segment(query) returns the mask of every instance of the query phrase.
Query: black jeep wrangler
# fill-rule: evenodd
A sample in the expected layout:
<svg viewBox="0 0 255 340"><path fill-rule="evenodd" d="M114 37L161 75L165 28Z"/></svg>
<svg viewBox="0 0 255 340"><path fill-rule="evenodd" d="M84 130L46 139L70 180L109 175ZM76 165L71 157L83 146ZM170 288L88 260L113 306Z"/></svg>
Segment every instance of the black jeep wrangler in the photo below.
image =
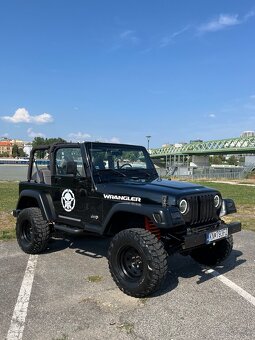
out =
<svg viewBox="0 0 255 340"><path fill-rule="evenodd" d="M17 219L16 232L19 245L24 252L34 254L44 251L50 238L56 230L74 234L92 232L96 234L113 236L108 253L109 268L112 276L118 287L125 293L135 297L144 297L157 290L167 274L167 254L179 253L188 254L199 263L207 265L216 265L228 257L232 250L233 244L232 234L241 230L241 224L237 222L226 224L220 217L236 212L235 203L230 199L223 199L217 190L194 184L164 180L159 177L147 151L144 147L139 146L93 142L69 143L34 148L31 152L27 180L19 184L19 198L14 215Z"/></svg>

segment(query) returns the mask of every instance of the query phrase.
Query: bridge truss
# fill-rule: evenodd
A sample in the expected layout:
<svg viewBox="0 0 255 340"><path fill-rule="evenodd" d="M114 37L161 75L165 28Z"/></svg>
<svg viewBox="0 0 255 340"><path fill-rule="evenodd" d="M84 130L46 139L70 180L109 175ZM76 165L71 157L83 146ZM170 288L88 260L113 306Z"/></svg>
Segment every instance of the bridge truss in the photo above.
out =
<svg viewBox="0 0 255 340"><path fill-rule="evenodd" d="M242 137L238 138L235 138L219 140L214 140L203 142L194 142L187 144L183 144L180 146L176 146L172 145L155 149L150 149L150 154L152 158L158 158L163 156L174 155L209 155L226 154L224 155L233 154L255 154L255 137Z"/></svg>

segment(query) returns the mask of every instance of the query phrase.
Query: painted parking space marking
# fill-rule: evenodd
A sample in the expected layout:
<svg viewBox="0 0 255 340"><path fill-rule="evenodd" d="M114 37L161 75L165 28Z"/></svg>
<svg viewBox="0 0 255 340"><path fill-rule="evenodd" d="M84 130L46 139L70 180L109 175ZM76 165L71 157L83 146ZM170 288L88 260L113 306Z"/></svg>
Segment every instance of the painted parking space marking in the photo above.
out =
<svg viewBox="0 0 255 340"><path fill-rule="evenodd" d="M243 297L243 298L254 306L255 306L255 297L254 297L243 289L227 278L223 275L216 271L210 268L211 269L206 269L205 267L205 274L210 274L212 275L224 284L233 290L238 294Z"/></svg>
<svg viewBox="0 0 255 340"><path fill-rule="evenodd" d="M33 284L35 272L37 264L38 259L38 255L30 255L28 261L24 276L13 314L9 330L7 335L6 340L22 340L29 303ZM250 294L233 282L227 278L223 275L211 268L207 268L203 267L204 274L211 275L218 280L234 291L248 302L255 307L255 297Z"/></svg>
<svg viewBox="0 0 255 340"><path fill-rule="evenodd" d="M9 330L7 335L6 340L20 340L22 339L29 302L33 283L36 265L37 263L38 255L30 255L25 272L17 300L14 310Z"/></svg>

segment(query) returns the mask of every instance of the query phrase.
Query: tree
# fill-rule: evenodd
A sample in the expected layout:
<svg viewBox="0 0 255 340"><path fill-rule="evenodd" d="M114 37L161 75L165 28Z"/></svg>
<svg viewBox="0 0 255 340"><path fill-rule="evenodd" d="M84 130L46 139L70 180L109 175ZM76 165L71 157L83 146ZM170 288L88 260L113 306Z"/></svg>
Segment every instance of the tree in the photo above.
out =
<svg viewBox="0 0 255 340"><path fill-rule="evenodd" d="M19 149L17 144L14 144L12 148L12 156L14 157L18 157L19 155Z"/></svg>
<svg viewBox="0 0 255 340"><path fill-rule="evenodd" d="M21 147L20 149L19 147L18 152L19 157L26 157L27 155Z"/></svg>
<svg viewBox="0 0 255 340"><path fill-rule="evenodd" d="M59 137L57 138L51 138L35 137L33 141L32 142L32 146L33 148L36 147L43 145L50 145L56 143L64 143L67 141ZM45 157L45 152L43 151L38 151L36 154L38 158L42 158L41 159Z"/></svg>
<svg viewBox="0 0 255 340"><path fill-rule="evenodd" d="M41 145L45 145L45 139L41 137L35 137L33 141L32 140L32 144L33 148Z"/></svg>
<svg viewBox="0 0 255 340"><path fill-rule="evenodd" d="M33 141L32 140L32 145L33 147L37 147L41 145L50 145L56 143L64 143L67 141L59 137L57 138L47 138L39 137L35 137Z"/></svg>
<svg viewBox="0 0 255 340"><path fill-rule="evenodd" d="M23 149L24 148L19 148L17 144L14 144L12 148L12 157L25 157L26 155L26 154Z"/></svg>
<svg viewBox="0 0 255 340"><path fill-rule="evenodd" d="M229 157L228 161L227 161L229 165L238 165L238 161L236 157L233 155Z"/></svg>
<svg viewBox="0 0 255 340"><path fill-rule="evenodd" d="M213 164L219 165L225 163L225 157L222 155L214 155L216 156L212 156L210 159L210 163Z"/></svg>
<svg viewBox="0 0 255 340"><path fill-rule="evenodd" d="M9 153L8 152L4 152L0 154L0 157L4 158L8 158L9 157Z"/></svg>
<svg viewBox="0 0 255 340"><path fill-rule="evenodd" d="M140 154L139 151L124 151L122 154L122 158L123 160L127 160L133 162L138 161L139 159Z"/></svg>

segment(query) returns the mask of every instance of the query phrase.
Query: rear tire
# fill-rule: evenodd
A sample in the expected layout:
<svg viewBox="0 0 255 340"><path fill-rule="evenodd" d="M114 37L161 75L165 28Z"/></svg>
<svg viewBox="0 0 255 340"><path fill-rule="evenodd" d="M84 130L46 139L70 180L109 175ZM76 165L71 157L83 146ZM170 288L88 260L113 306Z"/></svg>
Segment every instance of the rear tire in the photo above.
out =
<svg viewBox="0 0 255 340"><path fill-rule="evenodd" d="M39 208L33 208L27 208L22 210L18 216L16 226L16 235L18 243L20 247L25 253L32 254L37 254L45 250L47 246L50 236L50 228L46 221L43 218L41 212Z"/></svg>
<svg viewBox="0 0 255 340"><path fill-rule="evenodd" d="M153 234L143 229L133 228L121 231L113 238L108 251L108 259L110 272L117 286L126 294L135 297L144 297L150 295L158 289L164 280L167 273L167 254L161 242Z"/></svg>
<svg viewBox="0 0 255 340"><path fill-rule="evenodd" d="M217 265L219 264L227 258L230 254L232 250L233 246L233 237L232 235L227 238L211 244L195 249L191 251L190 256L196 261L201 264L211 266Z"/></svg>

